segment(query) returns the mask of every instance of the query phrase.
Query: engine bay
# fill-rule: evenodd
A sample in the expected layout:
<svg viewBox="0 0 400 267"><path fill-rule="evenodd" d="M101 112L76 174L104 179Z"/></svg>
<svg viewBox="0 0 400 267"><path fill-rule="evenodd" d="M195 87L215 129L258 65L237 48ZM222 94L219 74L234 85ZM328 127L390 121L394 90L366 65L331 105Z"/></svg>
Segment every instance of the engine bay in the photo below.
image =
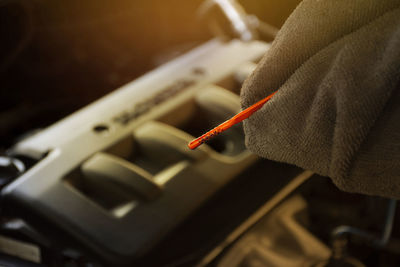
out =
<svg viewBox="0 0 400 267"><path fill-rule="evenodd" d="M153 70L142 68L146 73L129 82L122 79L120 83L124 85L94 101L71 114L61 114L62 119L38 130L8 127L6 137L22 130L26 135L5 141L0 172L1 183L0 266L216 266L220 267L297 266L400 266L400 238L399 215L395 200L342 192L334 186L331 180L295 166L263 159L250 152L245 146L242 126L238 125L194 151L187 149L188 142L240 111L240 87L272 44L268 41L212 38L181 50L178 56L161 63Z"/></svg>

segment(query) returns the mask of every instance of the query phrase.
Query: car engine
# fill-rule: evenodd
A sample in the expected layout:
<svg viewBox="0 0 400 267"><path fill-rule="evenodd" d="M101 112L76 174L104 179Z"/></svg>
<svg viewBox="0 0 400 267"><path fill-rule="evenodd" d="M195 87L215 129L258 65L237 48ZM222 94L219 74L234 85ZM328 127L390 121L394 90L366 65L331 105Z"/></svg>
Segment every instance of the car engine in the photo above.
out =
<svg viewBox="0 0 400 267"><path fill-rule="evenodd" d="M40 41L2 72L4 103L0 116L3 126L0 162L1 201L0 242L0 266L7 266L239 266L400 266L400 234L399 215L395 200L342 192L334 186L330 179L290 165L260 158L245 148L243 126L238 125L193 151L187 148L188 142L240 111L240 89L244 81L256 67L257 63L268 50L279 26L260 16L250 16L244 11L257 6L255 1L243 2L244 8L234 1L198 1L192 8L199 12L214 33L212 37L200 30L181 45L170 44L150 63L143 59L137 61L116 52L121 58L103 78L102 71L84 72L87 57L95 58L101 54L77 53L82 66L75 71L67 67L67 59L61 55L58 60L47 59L43 64L52 63L47 71L31 69L28 73L44 72L17 82L24 67L34 66L46 48ZM0 7L20 21L11 29L32 27L32 16L50 9L52 4L28 4L23 1L10 2ZM152 7L150 13L162 13L165 4L120 1L116 24L127 19L122 10L132 4L144 24L147 5ZM75 86L69 94L80 95L80 100L67 99L64 93L55 93L54 81L61 81L60 88L78 85L84 88L86 80L99 79L88 87L100 87L94 95ZM110 22L94 20L87 24L81 21L74 22L81 31L98 37ZM30 38L56 38L44 25ZM294 2L279 14L282 22L298 2ZM75 29L60 23L63 34L74 33ZM173 15L181 13L192 16L194 12L189 7L184 11L175 10ZM12 93L12 86L27 86L25 91ZM103 28L93 33L89 28L97 23ZM8 97L10 102L26 103L6 107ZM32 81L36 82L32 87L36 94L27 92ZM133 73L127 72L133 65L138 69ZM122 44L116 44L114 49L125 49ZM143 42L137 45L142 49L149 43ZM81 83L69 80L76 75ZM280 1L271 1L270 9ZM54 88L49 85L44 77L48 77ZM47 55L51 57L57 54L50 51ZM184 1L172 1L184 6ZM137 28L148 31L143 25ZM162 50L157 45L152 50Z"/></svg>

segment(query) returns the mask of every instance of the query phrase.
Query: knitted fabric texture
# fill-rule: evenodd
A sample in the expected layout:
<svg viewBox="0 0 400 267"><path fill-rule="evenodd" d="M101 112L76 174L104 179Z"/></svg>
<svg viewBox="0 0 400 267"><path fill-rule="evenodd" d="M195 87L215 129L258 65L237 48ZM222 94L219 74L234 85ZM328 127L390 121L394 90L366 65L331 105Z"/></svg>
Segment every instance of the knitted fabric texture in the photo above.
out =
<svg viewBox="0 0 400 267"><path fill-rule="evenodd" d="M244 122L246 144L250 150L261 156L272 160L294 164L305 169L312 170L321 175L331 177L337 186L346 191L400 198L400 19L400 0L340 0L330 1L304 0L287 20L269 50L263 58L256 69L244 84L241 92L242 108L247 107L276 90L278 91L270 102Z"/></svg>

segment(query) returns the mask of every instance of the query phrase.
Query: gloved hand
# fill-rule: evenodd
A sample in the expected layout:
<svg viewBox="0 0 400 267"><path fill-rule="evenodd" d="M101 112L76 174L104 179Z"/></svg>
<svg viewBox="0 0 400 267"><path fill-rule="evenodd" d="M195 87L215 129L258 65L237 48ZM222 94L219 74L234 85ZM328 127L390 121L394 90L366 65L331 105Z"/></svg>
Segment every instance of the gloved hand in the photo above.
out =
<svg viewBox="0 0 400 267"><path fill-rule="evenodd" d="M276 90L278 91L270 102L244 122L247 147L255 153L272 160L290 163L331 178L338 187L346 191L400 198L400 0L338 0L332 1L304 0L288 19L278 34L270 49L263 58L254 72L246 81L241 91L242 107L247 107Z"/></svg>

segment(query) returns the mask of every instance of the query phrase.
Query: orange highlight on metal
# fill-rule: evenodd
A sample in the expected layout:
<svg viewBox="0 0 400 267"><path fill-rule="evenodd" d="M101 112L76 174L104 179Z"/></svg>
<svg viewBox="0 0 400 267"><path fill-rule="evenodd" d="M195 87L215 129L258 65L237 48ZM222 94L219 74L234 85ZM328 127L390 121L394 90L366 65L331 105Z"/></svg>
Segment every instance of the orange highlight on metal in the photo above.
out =
<svg viewBox="0 0 400 267"><path fill-rule="evenodd" d="M261 108L265 103L269 101L276 92L273 92L273 93L249 107L239 113L228 120L222 123L216 127L206 133L195 139L188 144L188 147L193 150L205 142L219 134L224 131L225 131L230 128L234 125L240 122L249 117L255 112Z"/></svg>

